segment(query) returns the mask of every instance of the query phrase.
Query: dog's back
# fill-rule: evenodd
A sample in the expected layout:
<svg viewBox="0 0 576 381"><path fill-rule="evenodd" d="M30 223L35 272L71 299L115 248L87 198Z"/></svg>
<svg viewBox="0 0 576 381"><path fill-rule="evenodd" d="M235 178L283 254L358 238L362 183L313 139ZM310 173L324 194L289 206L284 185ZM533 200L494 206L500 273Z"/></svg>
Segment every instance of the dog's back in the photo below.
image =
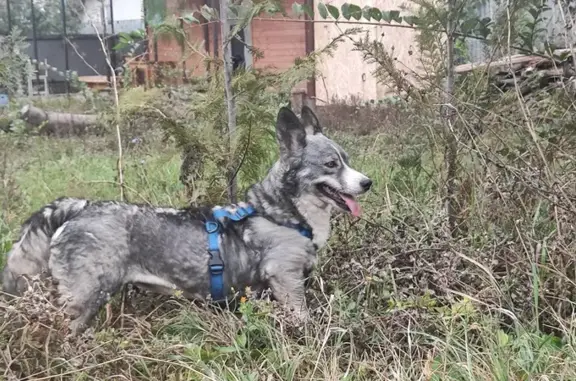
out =
<svg viewBox="0 0 576 381"><path fill-rule="evenodd" d="M13 246L7 256L7 262L2 275L2 287L5 292L15 295L21 294L26 288L26 281L21 275L38 275L47 270L48 266L50 242L56 231L68 221L79 215L90 204L87 200L74 198L62 197L41 208L26 220L22 226L19 239Z"/></svg>

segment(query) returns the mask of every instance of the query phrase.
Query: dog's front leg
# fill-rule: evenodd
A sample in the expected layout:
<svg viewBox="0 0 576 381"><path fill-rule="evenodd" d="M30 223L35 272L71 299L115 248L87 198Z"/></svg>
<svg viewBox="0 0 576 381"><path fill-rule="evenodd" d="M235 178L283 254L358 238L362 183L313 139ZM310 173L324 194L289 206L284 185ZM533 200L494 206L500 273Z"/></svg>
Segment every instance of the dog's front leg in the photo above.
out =
<svg viewBox="0 0 576 381"><path fill-rule="evenodd" d="M294 314L299 323L303 323L307 321L309 317L305 297L305 290L304 281L301 269L297 270L287 271L284 269L278 269L279 271L269 274L269 282L274 298L282 305Z"/></svg>

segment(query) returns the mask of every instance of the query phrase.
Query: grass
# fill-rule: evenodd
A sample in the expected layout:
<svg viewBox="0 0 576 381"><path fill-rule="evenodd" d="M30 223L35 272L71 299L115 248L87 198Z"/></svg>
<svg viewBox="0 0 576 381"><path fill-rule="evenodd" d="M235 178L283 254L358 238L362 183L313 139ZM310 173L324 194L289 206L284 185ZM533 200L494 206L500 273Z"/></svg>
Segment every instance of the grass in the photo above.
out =
<svg viewBox="0 0 576 381"><path fill-rule="evenodd" d="M374 190L363 199L364 219L353 221L345 217L335 218L333 238L320 254L320 262L308 297L314 317L309 325L299 330L286 325L281 312L266 301L247 300L236 313L217 311L177 298L132 295L123 303L119 297L112 302L112 319L106 323L102 313L96 330L85 338L65 338L66 318L51 302L47 292L34 292L10 304L1 302L0 345L0 377L9 380L21 379L90 380L110 378L148 380L576 380L575 328L570 314L549 308L551 279L562 279L550 254L563 244L539 239L539 255L534 257L530 240L550 227L539 221L547 211L544 198L526 213L532 218L515 225L528 233L514 236L498 224L507 202L499 205L484 194L485 184L473 185L475 196L470 203L470 222L467 234L456 239L445 233L434 160L427 151L425 142L411 136L412 131L389 127L358 136L351 128L328 131L350 154L354 166L374 179ZM115 146L110 137L60 138L0 135L0 145L4 154L1 191L0 251L7 252L21 222L33 211L57 197L64 195L100 199L118 199ZM128 143L125 152L127 196L130 201L175 206L186 205L185 191L178 181L181 154L152 130L138 143ZM569 304L569 298L555 290L551 292ZM528 225L540 232L530 236Z"/></svg>

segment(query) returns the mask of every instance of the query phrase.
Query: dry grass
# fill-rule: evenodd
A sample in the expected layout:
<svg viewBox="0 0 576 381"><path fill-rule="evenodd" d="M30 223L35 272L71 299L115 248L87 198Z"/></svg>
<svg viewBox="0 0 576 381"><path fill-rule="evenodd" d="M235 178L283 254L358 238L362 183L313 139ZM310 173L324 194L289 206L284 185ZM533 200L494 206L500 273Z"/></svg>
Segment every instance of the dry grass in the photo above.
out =
<svg viewBox="0 0 576 381"><path fill-rule="evenodd" d="M66 337L67 318L52 304L49 291L39 282L23 299L0 302L0 376L7 379L62 380L104 379L173 380L576 380L573 311L574 289L574 210L571 205L576 198L570 134L563 134L560 142L528 141L519 123L506 129L501 119L485 120L484 133L460 142L459 231L455 234L447 230L442 199L442 141L436 128L432 106L408 104L398 107L333 106L319 111L328 132L348 150L354 165L375 180L374 191L362 200L366 212L360 221L337 217L328 247L320 253L320 263L308 296L315 318L303 330L290 330L270 302L249 300L235 312L215 310L180 299L133 293L127 300L115 299L108 319L103 311L95 328L82 338ZM62 139L2 135L0 142L6 154L2 170L0 248L7 252L22 220L33 210L61 195L116 199L114 141L106 136ZM186 196L178 181L180 153L155 130L125 133L127 198L132 201L176 206L185 204ZM539 152L555 151L563 154L541 162ZM461 119L463 132L476 121L463 113ZM555 122L557 128L568 123L568 116Z"/></svg>

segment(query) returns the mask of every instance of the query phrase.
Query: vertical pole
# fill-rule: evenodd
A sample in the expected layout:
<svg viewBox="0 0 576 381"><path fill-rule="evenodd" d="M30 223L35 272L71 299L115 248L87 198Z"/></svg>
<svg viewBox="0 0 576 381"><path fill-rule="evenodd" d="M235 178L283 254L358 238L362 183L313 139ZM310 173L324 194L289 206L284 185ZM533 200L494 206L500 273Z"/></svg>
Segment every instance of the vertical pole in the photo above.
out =
<svg viewBox="0 0 576 381"><path fill-rule="evenodd" d="M209 56L210 48L210 36L209 25L205 22L202 27L204 35L204 47ZM210 61L207 61L206 66L206 73L210 72ZM208 5L208 0L203 0L203 5L209 6Z"/></svg>
<svg viewBox="0 0 576 381"><path fill-rule="evenodd" d="M44 95L47 97L49 94L49 81L48 83L49 77L48 79L49 73L49 68L48 64L47 59L44 59L44 73L43 77L44 87Z"/></svg>
<svg viewBox="0 0 576 381"><path fill-rule="evenodd" d="M213 25L213 42L214 58L218 57L218 53L219 49L218 42L219 38L218 36L219 32L218 27L218 23L214 22ZM218 0L211 0L211 5L213 9L216 9L218 5ZM224 1L226 0L222 0L220 1Z"/></svg>
<svg viewBox="0 0 576 381"><path fill-rule="evenodd" d="M182 79L183 83L187 83L188 81L186 70L186 60L182 59ZM182 18L180 18L179 21L179 25L185 35L186 40L189 37L186 33L185 25L184 22ZM185 56L185 46L184 44L181 48L182 58L184 58Z"/></svg>
<svg viewBox="0 0 576 381"><path fill-rule="evenodd" d="M66 0L61 0L62 25L63 29L62 31L64 48L65 60L65 80L66 94L69 95L70 91L70 85L69 60L68 47L67 28L66 5Z"/></svg>
<svg viewBox="0 0 576 381"><path fill-rule="evenodd" d="M29 59L27 62L26 74L27 80L27 93L28 97L32 97L33 96L33 92L32 73L32 63Z"/></svg>
<svg viewBox="0 0 576 381"><path fill-rule="evenodd" d="M311 54L315 49L315 34L314 17L311 17L306 14L305 33L305 50L307 55ZM316 96L316 83L314 75L313 77L309 78L307 82L307 95L311 101L315 102ZM305 0L305 4L309 6L314 11L314 0Z"/></svg>
<svg viewBox="0 0 576 381"><path fill-rule="evenodd" d="M233 71L231 39L232 41L230 22L228 12L229 8L228 4L228 0L220 0L220 10L223 60L224 64L224 76L225 96L228 119L228 127L230 147L236 131L236 103L234 97L232 85L232 69ZM228 177L228 195L230 203L236 203L237 191L237 182L236 177L237 171L234 164L230 162Z"/></svg>
<svg viewBox="0 0 576 381"><path fill-rule="evenodd" d="M446 192L445 205L448 218L448 225L452 235L456 235L457 221L457 208L456 201L458 154L458 142L455 135L456 110L453 102L455 78L454 69L454 12L456 8L455 0L448 0L448 13L446 29L447 38L446 43L446 77L444 98L445 97L443 108L442 107L445 128L446 142L446 155L445 162L447 174L446 183Z"/></svg>
<svg viewBox="0 0 576 381"><path fill-rule="evenodd" d="M110 46L109 51L110 49L110 56L113 69L116 70L117 64L117 58L116 51L114 51L113 47L115 44L116 39L115 32L115 27L114 12L113 7L114 9L114 1L110 0L110 13L111 33L112 35L110 40L108 46Z"/></svg>
<svg viewBox="0 0 576 381"><path fill-rule="evenodd" d="M102 38L104 42L102 47L104 51L103 52L105 61L109 58L105 56L108 54L107 37L107 23L106 8L105 10L106 5L103 1L102 4L102 10L101 8L102 16L102 23L103 29ZM106 64L107 78L108 85L112 83L112 78L109 65Z"/></svg>
<svg viewBox="0 0 576 381"><path fill-rule="evenodd" d="M37 82L39 85L40 81L39 71L38 60L38 48L37 37L36 22L35 15L34 0L30 0L31 8L32 31L33 33L33 45L35 62L36 76Z"/></svg>
<svg viewBox="0 0 576 381"><path fill-rule="evenodd" d="M8 33L10 33L12 28L11 10L11 0L7 0L7 9L6 7L7 12L8 24Z"/></svg>

